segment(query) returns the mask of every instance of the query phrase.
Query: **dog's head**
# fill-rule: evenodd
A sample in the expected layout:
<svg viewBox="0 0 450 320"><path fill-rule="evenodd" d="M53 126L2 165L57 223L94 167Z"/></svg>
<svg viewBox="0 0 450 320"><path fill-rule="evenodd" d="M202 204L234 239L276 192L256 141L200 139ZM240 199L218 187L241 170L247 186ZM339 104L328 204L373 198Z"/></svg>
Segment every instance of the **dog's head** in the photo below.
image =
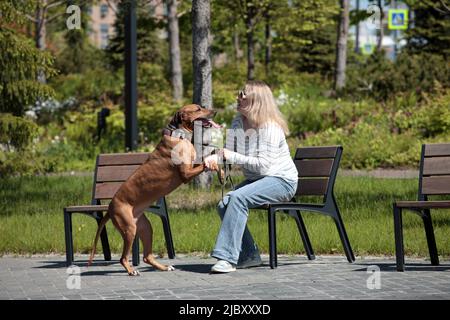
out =
<svg viewBox="0 0 450 320"><path fill-rule="evenodd" d="M211 119L216 113L214 110L205 108L195 104L192 104L184 106L178 110L172 119L170 123L171 126L180 129L184 129L192 132L194 129L194 121L201 121L203 127L208 127L221 128L221 126L216 123Z"/></svg>

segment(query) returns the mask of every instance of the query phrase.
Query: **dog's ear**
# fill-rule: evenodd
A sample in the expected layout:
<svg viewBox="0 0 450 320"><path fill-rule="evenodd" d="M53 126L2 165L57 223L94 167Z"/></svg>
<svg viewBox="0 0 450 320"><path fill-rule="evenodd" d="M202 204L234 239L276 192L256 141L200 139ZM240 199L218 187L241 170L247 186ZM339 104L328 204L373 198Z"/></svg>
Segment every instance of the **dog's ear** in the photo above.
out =
<svg viewBox="0 0 450 320"><path fill-rule="evenodd" d="M181 124L182 120L182 113L179 111L175 113L175 114L172 118L169 124L171 126L175 128L178 128L179 124Z"/></svg>

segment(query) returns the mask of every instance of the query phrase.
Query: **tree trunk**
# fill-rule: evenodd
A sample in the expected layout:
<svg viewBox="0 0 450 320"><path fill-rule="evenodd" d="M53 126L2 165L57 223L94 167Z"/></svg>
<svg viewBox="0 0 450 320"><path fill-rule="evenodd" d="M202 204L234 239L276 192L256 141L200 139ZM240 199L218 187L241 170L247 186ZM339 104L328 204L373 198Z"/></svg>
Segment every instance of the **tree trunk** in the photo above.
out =
<svg viewBox="0 0 450 320"><path fill-rule="evenodd" d="M173 98L175 102L180 102L183 96L183 88L182 71L180 53L179 32L179 28L177 12L178 0L167 0L168 12L168 23L169 45L170 57L171 79L173 94Z"/></svg>
<svg viewBox="0 0 450 320"><path fill-rule="evenodd" d="M241 51L240 44L239 33L237 28L236 27L233 33L233 44L235 55L235 59L236 61L242 58L243 54L242 49Z"/></svg>
<svg viewBox="0 0 450 320"><path fill-rule="evenodd" d="M382 0L378 0L377 4L379 8L380 12L379 21L379 28L380 26L377 42L377 51L381 51L382 49L382 42L384 35L384 31L383 24L384 14L383 7L381 1Z"/></svg>
<svg viewBox="0 0 450 320"><path fill-rule="evenodd" d="M208 108L212 108L212 72L210 44L210 0L194 0L192 6L193 50L193 61L194 83L193 102Z"/></svg>
<svg viewBox="0 0 450 320"><path fill-rule="evenodd" d="M42 0L37 3L35 20L35 42L38 49L42 51L46 50L46 10L47 0ZM46 84L46 77L43 71L38 71L38 75L37 80L41 83Z"/></svg>
<svg viewBox="0 0 450 320"><path fill-rule="evenodd" d="M247 31L247 79L252 81L255 77L255 60L254 56L255 46L253 36L254 30L254 26L255 10L253 6L247 7L246 25Z"/></svg>
<svg viewBox="0 0 450 320"><path fill-rule="evenodd" d="M340 0L340 16L339 21L337 42L336 59L335 83L334 88L337 91L341 90L345 85L346 62L347 50L347 44L349 24L349 0Z"/></svg>
<svg viewBox="0 0 450 320"><path fill-rule="evenodd" d="M265 18L265 39L266 43L265 54L265 69L266 77L269 76L269 70L270 72L269 65L271 60L272 52L272 40L271 31L270 18L270 14L266 11Z"/></svg>
<svg viewBox="0 0 450 320"><path fill-rule="evenodd" d="M210 42L210 0L193 0L192 7L192 23L193 45L193 71L194 75L193 102L207 108L212 108L212 72ZM198 187L207 188L211 186L212 182L212 174L208 172L204 172L194 179L194 186ZM201 141L194 141L196 145L201 147ZM197 154L197 161L202 159L202 155ZM197 147L197 153L202 150Z"/></svg>

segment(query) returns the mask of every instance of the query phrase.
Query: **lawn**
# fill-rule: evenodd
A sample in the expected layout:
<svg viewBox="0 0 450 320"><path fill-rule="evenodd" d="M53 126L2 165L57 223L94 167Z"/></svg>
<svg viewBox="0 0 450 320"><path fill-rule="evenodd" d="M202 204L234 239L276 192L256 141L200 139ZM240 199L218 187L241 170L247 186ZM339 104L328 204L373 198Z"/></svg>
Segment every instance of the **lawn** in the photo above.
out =
<svg viewBox="0 0 450 320"><path fill-rule="evenodd" d="M0 254L12 253L23 254L65 252L62 208L65 206L79 204L89 204L92 180L90 177L70 176L38 176L36 177L10 178L0 180ZM417 179L385 179L365 177L346 177L338 176L335 191L350 241L356 255L394 255L394 243L392 205L393 199L416 199ZM209 254L213 246L221 222L214 208L220 197L220 188L217 186L211 190L199 191L184 185L167 197L176 253L194 253ZM316 254L343 254L342 247L334 224L330 218L312 213L304 213L303 216ZM420 218L415 214L407 212L404 217L405 247L406 255L427 257L426 239ZM283 214L279 214L277 220L278 252L288 254L305 253L293 219ZM74 233L74 247L76 252L89 253L97 225L92 218L75 214L73 223ZM439 254L445 257L450 256L450 228L447 209L433 213L436 238ZM267 213L259 210L251 210L249 217L249 227L263 253L268 251ZM154 253L165 254L165 248L162 226L158 217L152 214L146 214L152 222L155 232ZM121 237L109 222L107 226L112 250L117 253L121 252Z"/></svg>

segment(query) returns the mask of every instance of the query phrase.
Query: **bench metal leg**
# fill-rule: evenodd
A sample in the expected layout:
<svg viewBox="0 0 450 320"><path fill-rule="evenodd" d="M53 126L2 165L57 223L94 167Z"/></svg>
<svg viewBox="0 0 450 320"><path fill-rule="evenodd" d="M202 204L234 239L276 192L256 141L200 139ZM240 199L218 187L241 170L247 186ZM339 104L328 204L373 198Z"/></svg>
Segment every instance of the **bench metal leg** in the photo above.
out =
<svg viewBox="0 0 450 320"><path fill-rule="evenodd" d="M269 207L268 212L269 237L269 261L271 269L273 269L277 267L277 263L276 232L276 221L275 210L271 207Z"/></svg>
<svg viewBox="0 0 450 320"><path fill-rule="evenodd" d="M160 218L161 217L164 233L168 255L170 259L174 259L175 257L175 253L172 234L171 232L169 216L166 203L165 198L163 198L162 197L160 210L161 214Z"/></svg>
<svg viewBox="0 0 450 320"><path fill-rule="evenodd" d="M426 235L429 251L431 262L432 265L439 265L439 259L436 244L434 232L432 222L430 211L429 209L425 209L422 217L425 229Z"/></svg>
<svg viewBox="0 0 450 320"><path fill-rule="evenodd" d="M73 246L72 225L72 215L64 210L64 222L65 234L66 254L66 264L68 267L72 265L74 260Z"/></svg>
<svg viewBox="0 0 450 320"><path fill-rule="evenodd" d="M162 223L163 227L166 244L167 252L168 252L168 256L171 260L175 258L175 253L170 225L169 219L168 215L165 216L161 216Z"/></svg>
<svg viewBox="0 0 450 320"><path fill-rule="evenodd" d="M397 207L394 203L393 207L394 223L395 243L396 255L396 259L397 271L404 271L404 249L403 242L402 213L402 209Z"/></svg>
<svg viewBox="0 0 450 320"><path fill-rule="evenodd" d="M308 260L314 260L315 256L312 247L304 222L301 216L300 210L292 210L291 209L290 214L295 220L302 240Z"/></svg>
<svg viewBox="0 0 450 320"><path fill-rule="evenodd" d="M334 204L334 214L333 218L335 222L344 250L348 261L351 263L355 261L355 259L345 228L338 208L336 204Z"/></svg>
<svg viewBox="0 0 450 320"><path fill-rule="evenodd" d="M132 250L132 260L133 266L138 266L140 262L139 249L139 238L140 237L136 236L133 243Z"/></svg>

